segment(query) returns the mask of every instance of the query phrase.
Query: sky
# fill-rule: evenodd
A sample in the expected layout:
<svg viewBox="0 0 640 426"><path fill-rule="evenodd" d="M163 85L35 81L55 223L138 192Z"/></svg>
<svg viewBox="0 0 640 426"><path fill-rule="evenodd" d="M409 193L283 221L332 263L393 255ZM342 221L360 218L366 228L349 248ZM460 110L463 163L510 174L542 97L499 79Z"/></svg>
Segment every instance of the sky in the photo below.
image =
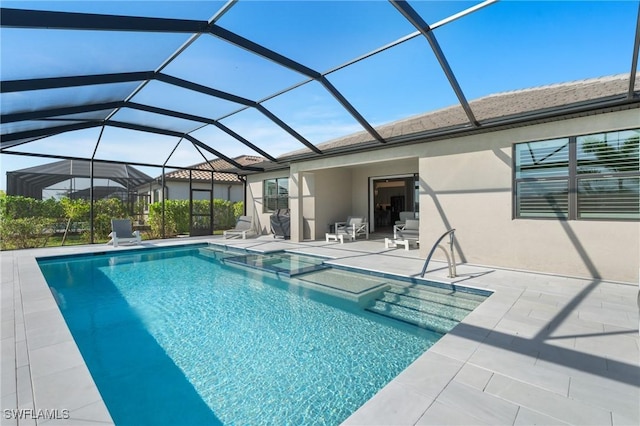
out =
<svg viewBox="0 0 640 426"><path fill-rule="evenodd" d="M457 104L456 97L425 37L419 36L346 67L350 61L415 32L415 28L387 1L238 1L216 24L251 40L324 75L368 122L375 126ZM457 20L446 22L448 17L480 3L478 1L408 1L431 27L468 101L504 91L630 72L639 1L498 1ZM200 36L163 69L163 73L259 102L314 145L363 130L361 126L320 83L210 35ZM155 70L189 39L188 34L16 29L0 29L0 75L2 80ZM205 160L194 147L178 138L108 127L66 133L13 148L17 151L88 157L94 153L100 159L186 166ZM215 119L275 157L305 147L258 110L153 80L131 99L135 102ZM1 7L209 20L225 2L81 1L2 1ZM137 82L101 86L1 94L2 114L123 99L135 91ZM119 121L143 123L190 134L229 157L259 154L212 126L201 127L200 123L123 108L113 117ZM56 160L0 154L0 189L6 189L6 172ZM9 123L2 125L2 134L22 127ZM139 168L155 178L161 169ZM271 98L274 94L300 84L297 88Z"/></svg>

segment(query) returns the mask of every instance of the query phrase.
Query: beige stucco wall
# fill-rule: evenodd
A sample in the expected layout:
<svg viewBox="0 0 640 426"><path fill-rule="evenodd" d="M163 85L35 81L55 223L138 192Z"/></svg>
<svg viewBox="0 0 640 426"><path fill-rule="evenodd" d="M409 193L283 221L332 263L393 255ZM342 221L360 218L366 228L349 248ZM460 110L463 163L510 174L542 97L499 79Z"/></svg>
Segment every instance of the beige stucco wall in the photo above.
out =
<svg viewBox="0 0 640 426"><path fill-rule="evenodd" d="M448 228L456 228L458 259L471 263L586 277L597 277L637 283L640 264L640 226L639 222L530 220L512 219L512 143L630 128L639 125L638 109L614 114L606 114L491 133L426 144L420 158L421 202L421 254L425 257L430 246L429 242L434 241ZM444 255L437 251L434 257L444 259Z"/></svg>
<svg viewBox="0 0 640 426"><path fill-rule="evenodd" d="M637 109L499 131L452 139L318 159L292 164L290 171L290 204L292 215L292 241L302 241L306 238L323 239L328 224L352 215L369 215L369 178L419 172L421 185L420 202L420 255L425 258L433 243L446 229L456 228L456 258L468 263L585 277L598 276L606 279L637 283L640 265L640 222L525 220L512 218L512 147L513 143L632 128L639 126L640 116ZM288 171L284 171L248 176L247 208L258 220L266 234L269 230L269 214L262 213L262 183L264 179L287 176ZM444 259L442 251L436 251L434 259Z"/></svg>
<svg viewBox="0 0 640 426"><path fill-rule="evenodd" d="M246 214L252 217L255 229L260 233L265 234L270 234L270 217L271 213L263 213L263 180L285 177L289 177L288 169L280 171L247 176L246 210ZM292 179L289 180L291 196L291 192ZM290 206L296 203L290 200ZM292 220L292 228L295 228L293 222Z"/></svg>
<svg viewBox="0 0 640 426"><path fill-rule="evenodd" d="M308 209L304 211L304 218L309 224L309 235L304 237L310 237L313 239L322 239L327 231L327 225L339 221L344 221L347 216L351 214L352 203L351 194L352 171L347 168L339 168L335 169L326 169L303 173L313 178L314 182L314 193L315 203Z"/></svg>
<svg viewBox="0 0 640 426"><path fill-rule="evenodd" d="M292 176L301 175L301 181L306 183L302 188L302 207L298 207L303 211L303 239L323 239L329 225L339 221L343 221L349 216L369 216L369 177L375 177L418 173L418 158L406 158L407 152L405 148L399 149L395 148L366 155L352 155L333 158L340 167L329 167L332 163L325 160L315 161L292 165ZM290 197L292 188L290 183Z"/></svg>
<svg viewBox="0 0 640 426"><path fill-rule="evenodd" d="M371 212L372 207L370 204L369 178L377 178L402 175L410 175L418 173L418 157L405 158L406 153L402 150L393 150L385 161L376 162L368 165L361 165L353 169L352 197L353 201L352 207L354 212L359 215L369 215L369 222L374 221Z"/></svg>

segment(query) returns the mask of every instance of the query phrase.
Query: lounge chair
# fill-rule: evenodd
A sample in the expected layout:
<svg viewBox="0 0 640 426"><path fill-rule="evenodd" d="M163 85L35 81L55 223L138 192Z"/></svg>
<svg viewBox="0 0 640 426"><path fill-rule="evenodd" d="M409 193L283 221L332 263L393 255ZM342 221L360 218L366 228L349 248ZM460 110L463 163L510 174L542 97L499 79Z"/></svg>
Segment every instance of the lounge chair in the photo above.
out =
<svg viewBox="0 0 640 426"><path fill-rule="evenodd" d="M407 219L416 219L416 216L414 212L410 211L402 211L400 212L399 213L399 220L395 220L395 225L404 225Z"/></svg>
<svg viewBox="0 0 640 426"><path fill-rule="evenodd" d="M351 240L355 240L359 235L365 235L366 239L369 237L368 224L364 217L355 217L349 216L345 222L335 222L335 235L343 235Z"/></svg>
<svg viewBox="0 0 640 426"><path fill-rule="evenodd" d="M111 224L112 232L109 234L110 240L107 244L112 244L115 248L121 243L132 243L141 244L141 236L139 231L133 231L132 227L132 223L130 219L112 219Z"/></svg>
<svg viewBox="0 0 640 426"><path fill-rule="evenodd" d="M415 219L406 219L405 224L403 225L394 225L394 240L413 240L418 241L419 237L419 220Z"/></svg>
<svg viewBox="0 0 640 426"><path fill-rule="evenodd" d="M235 228L227 230L223 232L224 238L229 238L240 237L245 240L247 236L254 233L252 225L252 216L240 216L237 221Z"/></svg>

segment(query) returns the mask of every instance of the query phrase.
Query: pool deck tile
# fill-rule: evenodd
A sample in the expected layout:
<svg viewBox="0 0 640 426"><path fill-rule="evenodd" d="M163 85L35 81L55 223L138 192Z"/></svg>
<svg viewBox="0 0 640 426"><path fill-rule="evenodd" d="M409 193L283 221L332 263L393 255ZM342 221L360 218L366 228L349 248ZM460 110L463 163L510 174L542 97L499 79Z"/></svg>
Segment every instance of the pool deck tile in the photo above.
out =
<svg viewBox="0 0 640 426"><path fill-rule="evenodd" d="M460 410L455 410L448 406L436 400L426 411L416 424L420 426L427 426L431 425L448 426L490 425L494 423L488 423L474 416L468 412Z"/></svg>
<svg viewBox="0 0 640 426"><path fill-rule="evenodd" d="M344 425L451 425L488 424L492 425L561 424L640 425L640 344L638 328L637 283L618 283L463 264L457 265L457 278L447 278L448 269L445 263L433 261L426 275L427 279L493 291L492 295L458 325L345 421ZM226 240L215 237L186 238L145 242L141 245L115 248L98 245L0 252L1 354L2 410L69 410L69 419L29 418L28 414L21 419L1 417L0 425L76 425L85 424L108 425L113 422L35 261L36 257L68 254L171 246L197 242L210 242L264 252L288 250L332 258L329 263L410 277L419 276L423 262L417 250L385 249L383 238L342 244L313 241L298 244L265 236L246 240Z"/></svg>
<svg viewBox="0 0 640 426"><path fill-rule="evenodd" d="M515 421L513 426L522 426L539 425L552 426L556 425L560 426L565 425L569 424L560 420L543 414L529 409L525 407L520 407Z"/></svg>
<svg viewBox="0 0 640 426"><path fill-rule="evenodd" d="M465 363L457 373L453 379L455 381L477 389L483 391L494 373L490 370L485 369L474 365L470 363Z"/></svg>
<svg viewBox="0 0 640 426"><path fill-rule="evenodd" d="M452 410L464 412L489 424L512 424L515 420L518 410L518 405L502 398L460 383L454 381L447 386L439 396L437 400Z"/></svg>
<svg viewBox="0 0 640 426"><path fill-rule="evenodd" d="M546 391L535 385L498 374L494 374L485 390L486 393L510 402L539 412L543 412L549 416L571 424L586 425L598 425L611 424L611 413L607 410L582 401Z"/></svg>
<svg viewBox="0 0 640 426"><path fill-rule="evenodd" d="M359 409L349 417L346 424L359 425L413 425L417 424L425 409L433 403L433 399L395 381L393 381L376 394L368 403Z"/></svg>
<svg viewBox="0 0 640 426"><path fill-rule="evenodd" d="M421 394L434 399L441 393L451 380L460 370L464 364L464 362L438 354L439 353L428 351L413 363L404 371L397 376L395 380L399 383Z"/></svg>

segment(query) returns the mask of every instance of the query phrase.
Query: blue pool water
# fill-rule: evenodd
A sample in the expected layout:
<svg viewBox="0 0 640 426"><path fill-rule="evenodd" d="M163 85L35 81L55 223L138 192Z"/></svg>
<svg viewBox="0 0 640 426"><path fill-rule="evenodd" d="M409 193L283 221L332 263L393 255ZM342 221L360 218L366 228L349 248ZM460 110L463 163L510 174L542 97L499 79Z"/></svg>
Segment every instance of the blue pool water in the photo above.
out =
<svg viewBox="0 0 640 426"><path fill-rule="evenodd" d="M401 323L364 310L354 304L242 269L230 267L213 258L200 255L197 248L185 247L165 250L137 250L115 254L39 261L40 267L58 302L59 306L114 420L118 425L275 424L284 425L319 424L336 425L345 419L440 338L441 334Z"/></svg>

